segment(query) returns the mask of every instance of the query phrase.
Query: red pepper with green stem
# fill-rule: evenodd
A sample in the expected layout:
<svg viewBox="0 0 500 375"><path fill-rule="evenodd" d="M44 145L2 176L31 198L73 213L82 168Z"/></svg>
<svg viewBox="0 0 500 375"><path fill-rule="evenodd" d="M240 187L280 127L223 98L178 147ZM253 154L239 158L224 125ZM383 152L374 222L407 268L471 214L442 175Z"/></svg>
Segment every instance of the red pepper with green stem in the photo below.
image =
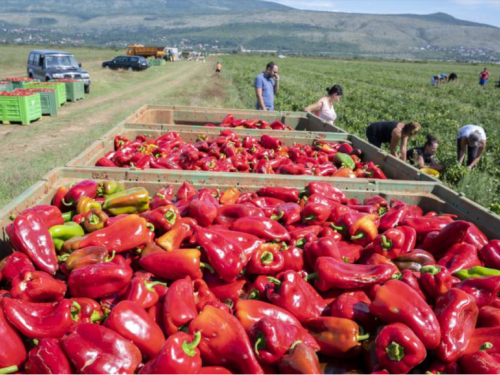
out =
<svg viewBox="0 0 500 375"><path fill-rule="evenodd" d="M4 280L11 282L19 274L24 271L35 271L33 264L26 254L17 251L0 260L0 272Z"/></svg>
<svg viewBox="0 0 500 375"><path fill-rule="evenodd" d="M297 273L293 271L287 271L280 274L275 278L268 278L271 282L266 291L268 300L275 305L280 307L286 310L295 316L302 324L308 320L320 317L323 313L327 305L323 298L318 294L314 288L310 285Z"/></svg>
<svg viewBox="0 0 500 375"><path fill-rule="evenodd" d="M94 199L97 195L98 187L98 183L93 180L84 180L73 186L69 189L62 201L63 204L69 207L75 207L80 198L84 197L88 197Z"/></svg>
<svg viewBox="0 0 500 375"><path fill-rule="evenodd" d="M105 315L102 309L100 304L94 300L89 298L73 298L69 300L72 302L72 311L71 311L73 319L80 323L97 323L105 319Z"/></svg>
<svg viewBox="0 0 500 375"><path fill-rule="evenodd" d="M286 225L291 225L300 221L301 217L301 207L297 203L293 203L289 202L290 203L282 203L278 205L276 209L276 213L269 217L273 220L276 220L281 222Z"/></svg>
<svg viewBox="0 0 500 375"><path fill-rule="evenodd" d="M279 205L284 203L283 201L275 198L264 197L260 197L255 199L254 199L250 202L253 204L257 207L263 210L265 216L269 218L277 213L277 208Z"/></svg>
<svg viewBox="0 0 500 375"><path fill-rule="evenodd" d="M58 302L62 300L66 292L66 285L63 281L57 280L50 275L42 271L34 271L24 270L16 277L11 281L11 294L13 298L33 302Z"/></svg>
<svg viewBox="0 0 500 375"><path fill-rule="evenodd" d="M291 314L286 310L272 304L261 301L248 299L249 300L239 299L235 305L235 315L238 319L244 328L246 330L261 319L265 317L270 317L289 324L292 324L300 328L302 327L302 324Z"/></svg>
<svg viewBox="0 0 500 375"><path fill-rule="evenodd" d="M190 218L182 218L176 222L172 229L156 240L156 243L162 248L168 252L179 249L185 240L192 236L194 233L194 228L197 224L195 219Z"/></svg>
<svg viewBox="0 0 500 375"><path fill-rule="evenodd" d="M412 271L419 272L421 268L425 265L436 264L435 258L431 254L424 250L415 249L409 253L403 254L392 260L400 270L408 269Z"/></svg>
<svg viewBox="0 0 500 375"><path fill-rule="evenodd" d="M496 374L500 373L500 355L495 353L493 354L488 353L487 350L493 347L492 343L486 340L481 346L477 352L473 353L464 355L459 361L459 366L462 373L487 374Z"/></svg>
<svg viewBox="0 0 500 375"><path fill-rule="evenodd" d="M319 350L320 348L313 337L303 328L300 328L294 325L284 323L275 319L265 317L249 328L247 332L254 349L254 351L260 363L270 365L275 364L290 350L294 343L299 341L310 347L314 350Z"/></svg>
<svg viewBox="0 0 500 375"><path fill-rule="evenodd" d="M234 306L234 305L244 293L244 288L247 280L243 278L237 280L231 283L227 283L215 275L208 273L204 275L204 279L206 282L210 290L217 298L219 300L229 306Z"/></svg>
<svg viewBox="0 0 500 375"><path fill-rule="evenodd" d="M283 356L278 363L278 368L281 374L323 374L320 368L319 360L314 349L299 341L296 341L291 347L288 353Z"/></svg>
<svg viewBox="0 0 500 375"><path fill-rule="evenodd" d="M103 326L88 323L84 323L75 326L61 341L61 346L77 372L82 374L117 373L134 374L136 370L141 362L142 357L138 348L131 342L112 330Z"/></svg>
<svg viewBox="0 0 500 375"><path fill-rule="evenodd" d="M398 280L391 280L376 289L375 296L370 306L370 312L376 317L387 323L402 323L410 327L428 350L435 349L441 341L441 335L438 321L433 311L421 297L409 286Z"/></svg>
<svg viewBox="0 0 500 375"><path fill-rule="evenodd" d="M6 230L10 240L10 244L14 250L22 252L26 254L39 270L44 271L50 274L55 274L58 269L58 264L54 244L50 234L44 223L38 214L32 212L28 212L15 218L14 222L8 226Z"/></svg>
<svg viewBox="0 0 500 375"><path fill-rule="evenodd" d="M399 227L390 229L386 231L381 235L377 236L373 242L373 248L375 252L384 256L390 259L394 259L403 254L408 253L414 249L416 245L416 232L412 227L400 226Z"/></svg>
<svg viewBox="0 0 500 375"><path fill-rule="evenodd" d="M438 231L438 232L445 228L446 226L455 221L450 217L447 216L443 217L410 217L405 219L401 224L405 226L410 226L416 230L419 242L423 240L428 233Z"/></svg>
<svg viewBox="0 0 500 375"><path fill-rule="evenodd" d="M136 303L140 308L147 309L155 305L158 301L160 297L158 293L155 288L155 286L160 285L166 286L168 284L157 281L151 281L152 274L148 273L143 274L139 273L136 273L128 286L127 291L124 297L125 300L132 301Z"/></svg>
<svg viewBox="0 0 500 375"><path fill-rule="evenodd" d="M143 212L140 216L145 219L149 223L153 225L155 229L155 233L160 236L172 229L176 222L181 219L181 215L179 209L172 204L168 204L157 208L151 211Z"/></svg>
<svg viewBox="0 0 500 375"><path fill-rule="evenodd" d="M447 251L453 245L464 242L466 236L471 226L471 223L464 221L456 221L449 224L439 232L432 232L427 235L423 243L418 247L424 250L426 250L433 254L441 255Z"/></svg>
<svg viewBox="0 0 500 375"><path fill-rule="evenodd" d="M426 357L426 349L421 341L409 327L401 323L395 323L383 327L376 338L375 347L376 355L381 367L386 369L391 373L404 374L408 373L415 367L424 361Z"/></svg>
<svg viewBox="0 0 500 375"><path fill-rule="evenodd" d="M72 374L73 372L69 361L61 347L58 339L50 338L40 339L36 346L30 351L28 361L25 366L26 373L31 374Z"/></svg>
<svg viewBox="0 0 500 375"><path fill-rule="evenodd" d="M365 292L361 291L353 291L351 292L343 293L334 300L329 307L329 315L335 317L340 318L349 319L354 321L366 329L373 329L376 325L375 318L371 314L369 308L371 301Z"/></svg>
<svg viewBox="0 0 500 375"><path fill-rule="evenodd" d="M269 243L260 245L258 249L253 253L248 263L246 270L247 273L252 274L259 275L263 274L268 275L275 275L282 271L284 264L284 257L281 252L281 246L278 244L271 244Z"/></svg>
<svg viewBox="0 0 500 375"><path fill-rule="evenodd" d="M20 214L30 213L34 213L38 215L44 224L47 229L57 225L63 225L65 220L64 219L60 209L53 205L39 205L25 210Z"/></svg>
<svg viewBox="0 0 500 375"><path fill-rule="evenodd" d="M386 231L393 228L400 226L407 216L409 211L407 204L401 203L403 204L398 204L390 208L388 212L383 215L380 220L380 231Z"/></svg>
<svg viewBox="0 0 500 375"><path fill-rule="evenodd" d="M327 207L322 204L317 204L308 202L302 211L301 215L303 222L309 225L321 225L326 222L329 218L331 214L331 210Z"/></svg>
<svg viewBox="0 0 500 375"><path fill-rule="evenodd" d="M453 288L436 300L436 305L434 310L441 329L441 342L435 351L437 358L446 363L453 363L459 360L464 353L474 333L479 311L474 298L461 290Z"/></svg>
<svg viewBox="0 0 500 375"><path fill-rule="evenodd" d="M316 241L306 243L304 250L304 255L306 262L310 269L313 269L315 265L318 258L323 257L329 257L337 260L342 261L342 257L338 248L337 243L333 239L329 238L322 238Z"/></svg>
<svg viewBox="0 0 500 375"><path fill-rule="evenodd" d="M206 364L216 366L223 365L242 373L249 373L262 374L263 371L256 358L247 335L243 327L235 317L224 311L211 306L205 306L202 311L189 325L189 331L193 333L200 332L202 337L199 347L203 359Z"/></svg>
<svg viewBox="0 0 500 375"><path fill-rule="evenodd" d="M288 247L284 242L282 245L281 253L283 256L284 262L283 271L289 271L289 270L298 272L304 269L305 262L304 257L304 250L297 247L291 246L293 247Z"/></svg>
<svg viewBox="0 0 500 375"><path fill-rule="evenodd" d="M420 273L421 271L420 283L423 291L433 300L446 293L452 288L453 284L453 280L452 276L446 267L431 265L426 265L421 268Z"/></svg>
<svg viewBox="0 0 500 375"><path fill-rule="evenodd" d="M281 225L275 221L266 218L254 217L245 217L237 220L232 224L231 229L237 231L255 235L260 238L268 241L272 241L276 240L281 241L289 241L291 238L287 230Z"/></svg>
<svg viewBox="0 0 500 375"><path fill-rule="evenodd" d="M151 210L155 210L160 207L167 206L172 203L173 193L174 193L173 186L169 186L169 187L161 189L158 190L153 197L153 199L151 203Z"/></svg>
<svg viewBox="0 0 500 375"><path fill-rule="evenodd" d="M289 203L296 203L299 201L299 197L300 191L294 188L274 187L264 187L257 191L257 195L261 197L266 197L278 199L284 202Z"/></svg>
<svg viewBox="0 0 500 375"><path fill-rule="evenodd" d="M217 216L214 221L214 224L229 227L238 219L244 217L252 216L259 217L265 217L264 211L260 208L245 204L233 204L235 205L221 206L218 209Z"/></svg>
<svg viewBox="0 0 500 375"><path fill-rule="evenodd" d="M68 274L75 269L82 268L89 265L98 264L107 262L111 262L114 258L115 254L113 253L110 255L106 249L102 247L89 247L77 250L70 254L65 254L57 258L65 262L62 267L63 271Z"/></svg>
<svg viewBox="0 0 500 375"><path fill-rule="evenodd" d="M0 336L5 344L0 347L0 369L4 369L13 366L18 367L13 371L17 371L26 360L27 354L22 338L13 326L9 322L6 317L4 312L4 308L0 308Z"/></svg>
<svg viewBox="0 0 500 375"><path fill-rule="evenodd" d="M178 332L184 326L190 323L198 314L195 299L193 286L191 278L187 277L183 279L176 280L170 287L165 296L163 304L163 318L167 335L172 335Z"/></svg>
<svg viewBox="0 0 500 375"><path fill-rule="evenodd" d="M309 196L314 194L318 194L330 200L344 204L348 203L348 199L344 192L341 190L328 183L315 181L317 182L312 182L308 184L305 190L307 196Z"/></svg>
<svg viewBox="0 0 500 375"><path fill-rule="evenodd" d="M63 204L63 200L67 193L69 189L66 185L61 185L56 191L52 200L52 205L56 207L62 212L66 212L71 210L71 209Z"/></svg>

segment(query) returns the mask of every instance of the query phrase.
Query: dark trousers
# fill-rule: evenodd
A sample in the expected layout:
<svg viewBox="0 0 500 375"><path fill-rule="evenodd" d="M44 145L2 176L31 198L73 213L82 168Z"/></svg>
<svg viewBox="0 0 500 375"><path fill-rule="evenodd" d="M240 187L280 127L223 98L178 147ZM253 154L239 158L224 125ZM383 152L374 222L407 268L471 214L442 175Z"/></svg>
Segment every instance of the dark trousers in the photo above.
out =
<svg viewBox="0 0 500 375"><path fill-rule="evenodd" d="M370 126L368 126L366 131L366 135L369 142L371 144L379 148L383 147L382 146L382 141L379 140L374 129Z"/></svg>
<svg viewBox="0 0 500 375"><path fill-rule="evenodd" d="M479 146L471 147L467 144L467 166L469 166L477 156L479 150ZM458 138L460 139L457 139L457 158L459 157L461 148L461 144L462 138Z"/></svg>

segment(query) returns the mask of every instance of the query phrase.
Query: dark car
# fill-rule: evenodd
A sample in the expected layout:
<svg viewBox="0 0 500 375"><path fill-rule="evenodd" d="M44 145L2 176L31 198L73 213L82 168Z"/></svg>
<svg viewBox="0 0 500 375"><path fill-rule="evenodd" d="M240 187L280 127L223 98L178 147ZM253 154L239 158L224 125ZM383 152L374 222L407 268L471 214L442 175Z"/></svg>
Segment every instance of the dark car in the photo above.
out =
<svg viewBox="0 0 500 375"><path fill-rule="evenodd" d="M80 65L72 54L64 51L48 50L32 50L29 55L29 58L27 64L27 73L29 78L38 79L42 81L50 81L56 79L73 79L79 81L83 81L85 86L85 93L89 93L91 81L89 73L81 68L81 63Z"/></svg>
<svg viewBox="0 0 500 375"><path fill-rule="evenodd" d="M139 56L119 56L110 61L103 62L102 67L108 69L122 69L131 71L134 70L144 70L150 67L150 63L146 58Z"/></svg>

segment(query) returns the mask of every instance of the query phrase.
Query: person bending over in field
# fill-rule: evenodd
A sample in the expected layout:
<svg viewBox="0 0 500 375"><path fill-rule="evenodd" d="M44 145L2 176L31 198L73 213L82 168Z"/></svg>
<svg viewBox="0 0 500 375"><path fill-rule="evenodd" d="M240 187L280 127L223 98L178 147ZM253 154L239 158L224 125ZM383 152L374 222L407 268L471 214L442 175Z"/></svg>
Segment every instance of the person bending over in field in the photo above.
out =
<svg viewBox="0 0 500 375"><path fill-rule="evenodd" d="M467 167L472 170L476 166L486 149L487 137L483 128L479 126L470 124L465 126L460 129L457 135L457 155L459 164L463 164L466 152L467 152Z"/></svg>
<svg viewBox="0 0 500 375"><path fill-rule="evenodd" d="M439 78L441 83L445 83L448 82L448 77L445 73L441 73Z"/></svg>
<svg viewBox="0 0 500 375"><path fill-rule="evenodd" d="M440 82L439 76L433 76L431 79L431 84L433 87L437 87L439 86L439 82Z"/></svg>
<svg viewBox="0 0 500 375"><path fill-rule="evenodd" d="M257 100L256 109L266 111L274 111L274 95L278 92L279 88L279 82L278 67L275 63L271 62L266 65L266 70L257 76L254 84L256 95Z"/></svg>
<svg viewBox="0 0 500 375"><path fill-rule="evenodd" d="M431 135L427 135L427 141L424 146L411 149L407 151L407 160L411 163L415 165L419 169L427 167L440 171L444 170L444 165L440 164L435 161L435 155L437 151L438 147L438 142L436 138Z"/></svg>
<svg viewBox="0 0 500 375"><path fill-rule="evenodd" d="M378 122L370 124L366 130L366 134L369 142L380 149L383 143L389 143L391 154L396 157L401 158L401 160L406 161L408 140L419 132L420 128L420 124L416 122L411 122L405 125L404 123L384 121L385 122ZM400 151L398 154L398 145L400 145Z"/></svg>
<svg viewBox="0 0 500 375"><path fill-rule="evenodd" d="M458 75L455 73L451 73L449 77L448 82L452 82L454 81L458 82Z"/></svg>
<svg viewBox="0 0 500 375"><path fill-rule="evenodd" d="M316 103L309 106L305 108L305 112L312 113L314 112L314 114L329 124L333 125L337 117L334 107L334 104L340 102L340 97L344 94L341 85L335 85L330 88L326 89L328 95L322 98Z"/></svg>

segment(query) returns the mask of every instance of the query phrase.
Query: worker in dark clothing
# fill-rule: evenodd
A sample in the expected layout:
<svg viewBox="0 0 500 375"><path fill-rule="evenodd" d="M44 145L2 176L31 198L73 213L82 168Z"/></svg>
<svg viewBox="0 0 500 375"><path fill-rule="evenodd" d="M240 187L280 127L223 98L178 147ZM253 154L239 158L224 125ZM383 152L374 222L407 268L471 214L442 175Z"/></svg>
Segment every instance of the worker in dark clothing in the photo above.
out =
<svg viewBox="0 0 500 375"><path fill-rule="evenodd" d="M420 128L420 124L416 122L411 122L405 125L404 123L384 121L385 122L378 122L370 124L366 130L366 134L369 142L380 149L383 143L389 143L390 153L394 156L400 158L404 161L406 161L408 140L419 132ZM397 150L399 144L400 148L400 151Z"/></svg>
<svg viewBox="0 0 500 375"><path fill-rule="evenodd" d="M449 77L448 82L452 82L454 81L458 82L458 75L455 73L451 73Z"/></svg>
<svg viewBox="0 0 500 375"><path fill-rule="evenodd" d="M431 135L427 135L427 141L423 147L418 147L408 150L407 155L407 160L414 165L420 169L428 167L440 172L444 169L444 165L437 163L435 159L435 155L437 151L438 147L438 142L436 138Z"/></svg>

